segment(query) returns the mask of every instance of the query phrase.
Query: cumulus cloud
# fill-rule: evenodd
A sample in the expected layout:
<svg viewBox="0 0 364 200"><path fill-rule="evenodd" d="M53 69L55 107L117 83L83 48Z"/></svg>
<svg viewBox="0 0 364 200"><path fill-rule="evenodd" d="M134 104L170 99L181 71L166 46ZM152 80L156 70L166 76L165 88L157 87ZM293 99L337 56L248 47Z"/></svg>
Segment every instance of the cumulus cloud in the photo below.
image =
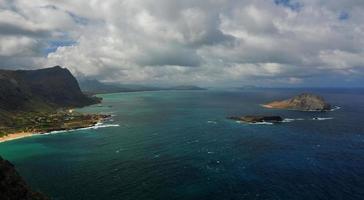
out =
<svg viewBox="0 0 364 200"><path fill-rule="evenodd" d="M36 68L57 65L67 66L75 75L97 78L101 80L134 83L173 84L229 85L255 84L264 86L271 85L292 85L329 84L333 78L340 78L344 81L349 80L350 84L359 85L364 71L364 25L362 21L364 17L364 4L354 0L329 2L322 0L238 0L121 0L95 1L83 0L73 1L39 0L26 1L22 0L0 0L0 68Z"/></svg>

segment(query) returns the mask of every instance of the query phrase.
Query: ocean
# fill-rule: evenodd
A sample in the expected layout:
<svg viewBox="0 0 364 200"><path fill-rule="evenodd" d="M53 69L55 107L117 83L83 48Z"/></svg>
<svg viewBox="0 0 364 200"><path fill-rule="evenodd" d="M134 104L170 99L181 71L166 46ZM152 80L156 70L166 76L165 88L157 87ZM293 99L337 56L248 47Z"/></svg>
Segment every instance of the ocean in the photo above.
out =
<svg viewBox="0 0 364 200"><path fill-rule="evenodd" d="M112 114L114 118L97 128L29 137L0 144L0 155L12 162L31 187L44 193L56 200L199 200L281 199L296 200L321 199L364 199L364 89L248 89L244 90L168 91L122 93L98 95L104 98L103 103L77 110L83 112ZM260 104L291 97L304 91L312 92L323 96L330 103L341 108L330 112L304 112L284 110L272 110L261 107ZM280 124L245 124L226 119L227 116L246 115L250 114L280 115L288 120Z"/></svg>

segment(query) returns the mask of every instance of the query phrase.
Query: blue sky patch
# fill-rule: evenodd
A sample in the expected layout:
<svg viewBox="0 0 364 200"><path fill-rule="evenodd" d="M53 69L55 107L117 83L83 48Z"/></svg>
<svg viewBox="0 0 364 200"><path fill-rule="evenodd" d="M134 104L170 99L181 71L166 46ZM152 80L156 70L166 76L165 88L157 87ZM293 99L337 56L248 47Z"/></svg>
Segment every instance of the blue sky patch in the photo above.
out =
<svg viewBox="0 0 364 200"><path fill-rule="evenodd" d="M48 54L56 51L58 47L69 46L71 46L77 43L76 41L72 40L53 40L48 42L48 46L44 51L45 55L49 55Z"/></svg>
<svg viewBox="0 0 364 200"><path fill-rule="evenodd" d="M299 11L303 6L304 5L297 1L287 0L274 0L274 3L277 5L287 7L294 11Z"/></svg>
<svg viewBox="0 0 364 200"><path fill-rule="evenodd" d="M342 21L348 20L350 17L349 13L345 11L341 11L339 15L338 19Z"/></svg>

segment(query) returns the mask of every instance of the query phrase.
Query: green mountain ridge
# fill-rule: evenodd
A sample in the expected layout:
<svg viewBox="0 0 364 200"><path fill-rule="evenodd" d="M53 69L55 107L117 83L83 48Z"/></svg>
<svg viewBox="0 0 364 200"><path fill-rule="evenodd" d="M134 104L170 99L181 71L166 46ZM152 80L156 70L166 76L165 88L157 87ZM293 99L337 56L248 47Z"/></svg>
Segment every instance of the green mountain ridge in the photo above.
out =
<svg viewBox="0 0 364 200"><path fill-rule="evenodd" d="M0 110L11 111L30 111L51 109L65 107L79 107L89 105L97 102L99 100L87 96L82 93L80 89L77 81L73 76L68 69L55 66L56 67L34 70L0 70Z"/></svg>
<svg viewBox="0 0 364 200"><path fill-rule="evenodd" d="M64 109L78 107L82 107L100 102L100 98L86 96L80 89L77 81L68 69L58 66L35 70L0 70L0 130L3 129L13 128L19 126L19 128L29 123L29 120L24 117L37 116L41 113L53 113L60 109Z"/></svg>

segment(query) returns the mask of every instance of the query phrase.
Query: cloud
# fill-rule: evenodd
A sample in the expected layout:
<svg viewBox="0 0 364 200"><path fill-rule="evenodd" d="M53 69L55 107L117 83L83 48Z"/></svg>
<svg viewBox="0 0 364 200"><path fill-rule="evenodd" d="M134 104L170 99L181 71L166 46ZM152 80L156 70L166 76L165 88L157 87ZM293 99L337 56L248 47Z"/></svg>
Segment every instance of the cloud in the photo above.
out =
<svg viewBox="0 0 364 200"><path fill-rule="evenodd" d="M329 83L333 77L340 77L344 80L353 80L352 85L358 85L361 80L355 77L364 72L364 25L361 19L364 18L364 4L354 0L329 2L322 0L267 0L263 1L245 0L126 0L90 1L86 0L70 1L42 0L27 1L15 0L0 0L0 68L32 68L63 65L71 69L74 74L81 76L88 76L107 81L162 84L236 85L246 84L269 85L308 85L312 83L322 84Z"/></svg>

